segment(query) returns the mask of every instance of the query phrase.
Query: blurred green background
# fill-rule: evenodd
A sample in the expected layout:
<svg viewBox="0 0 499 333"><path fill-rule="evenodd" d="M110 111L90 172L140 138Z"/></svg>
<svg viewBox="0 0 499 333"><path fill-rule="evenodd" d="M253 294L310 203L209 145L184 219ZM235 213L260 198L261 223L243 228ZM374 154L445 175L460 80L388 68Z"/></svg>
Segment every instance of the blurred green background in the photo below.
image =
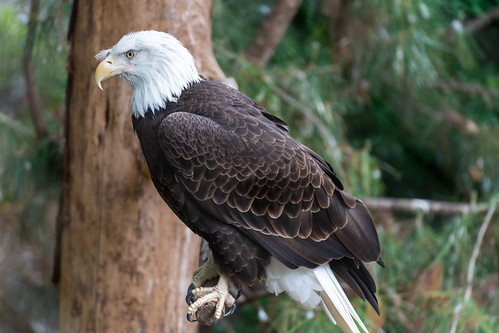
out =
<svg viewBox="0 0 499 333"><path fill-rule="evenodd" d="M382 317L377 317L358 298L352 301L373 330L392 332L449 332L457 322L456 332L495 332L499 324L499 231L498 214L492 215L482 241L477 245L478 233L499 197L499 0L379 0L365 1L307 0L303 2L267 65L256 67L246 60L245 53L266 13L271 9L272 1L213 0L213 38L215 54L226 75L235 78L241 90L287 122L291 133L302 142L319 152L333 165L349 192L361 198L417 198L453 202L459 207L480 207L467 214L443 214L439 211L371 209L379 229L386 268L371 267L379 288L378 297L382 307ZM69 47L66 38L71 2L59 0L43 0L35 23L29 26L30 1L0 1L0 238L0 332L58 332L58 294L50 281L60 187L66 74L65 62ZM285 296L252 298L232 316L210 330L214 332L271 332L321 332L329 330L328 320L319 308L312 312L300 309ZM23 59L32 63L35 91L41 106L41 118L38 122L45 130L37 134L28 100ZM26 52L27 36L32 36L32 52ZM480 250L476 262L470 265L473 249ZM465 300L466 287L472 288L471 298Z"/></svg>

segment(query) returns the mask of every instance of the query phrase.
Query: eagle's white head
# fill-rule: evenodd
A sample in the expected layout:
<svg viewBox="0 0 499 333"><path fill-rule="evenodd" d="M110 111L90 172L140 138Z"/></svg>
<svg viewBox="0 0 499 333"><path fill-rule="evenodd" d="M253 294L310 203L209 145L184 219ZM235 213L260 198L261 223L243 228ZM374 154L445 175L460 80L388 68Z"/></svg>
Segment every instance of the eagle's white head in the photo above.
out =
<svg viewBox="0 0 499 333"><path fill-rule="evenodd" d="M154 110L165 106L166 101L175 102L182 91L192 84L201 80L195 66L193 57L185 47L174 37L166 33L151 30L145 31L133 32L122 37L120 41L110 49L100 51L96 56L97 60L102 60L95 72L95 78L98 85L102 90L101 82L107 79L117 75L132 86L133 90L132 105L132 114L137 117L143 116L148 109Z"/></svg>

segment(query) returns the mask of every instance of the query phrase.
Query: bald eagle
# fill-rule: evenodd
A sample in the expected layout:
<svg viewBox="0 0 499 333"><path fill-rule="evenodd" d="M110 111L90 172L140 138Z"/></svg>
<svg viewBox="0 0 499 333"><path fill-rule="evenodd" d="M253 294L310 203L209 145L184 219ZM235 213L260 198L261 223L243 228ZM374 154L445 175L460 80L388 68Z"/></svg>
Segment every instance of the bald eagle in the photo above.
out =
<svg viewBox="0 0 499 333"><path fill-rule="evenodd" d="M132 121L156 189L175 214L194 232L206 240L211 251L208 261L195 271L188 295L187 318L193 321L202 307L215 301L214 322L226 312L231 313L235 306L235 298L228 290L265 281L268 291L275 294L286 291L296 301L310 308L322 303L330 318L348 332L359 332L356 321L363 330L367 330L346 296L336 277L340 277L363 299L368 301L379 314L375 283L363 262L377 262L383 266L380 256L380 244L373 221L365 205L358 199L345 192L331 165L316 153L290 136L283 121L269 113L255 101L238 91L223 84L207 80L198 74L193 57L179 41L169 34L155 31L140 31L126 35L112 48L99 52L95 57L101 61L95 72L96 84L102 89L101 82L117 75L133 87L132 108ZM219 280L213 288L204 286L206 281L215 278Z"/></svg>

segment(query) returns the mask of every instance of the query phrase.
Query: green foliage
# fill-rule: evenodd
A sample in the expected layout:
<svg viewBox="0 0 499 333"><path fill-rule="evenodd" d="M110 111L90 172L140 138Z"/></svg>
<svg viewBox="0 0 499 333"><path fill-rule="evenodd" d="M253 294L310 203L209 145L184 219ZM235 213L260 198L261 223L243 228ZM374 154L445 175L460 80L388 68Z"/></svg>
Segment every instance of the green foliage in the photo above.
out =
<svg viewBox="0 0 499 333"><path fill-rule="evenodd" d="M4 5L0 5L0 39L2 42L2 46L0 49L0 92L2 96L9 97L9 94L13 92L14 89L18 89L22 84L22 74L18 69L23 67L21 62L24 45L24 37L26 33L26 25L22 23L18 17L18 13L13 6Z"/></svg>
<svg viewBox="0 0 499 333"><path fill-rule="evenodd" d="M456 9L468 14L468 15L473 16L482 14L494 6L499 4L499 0L460 0L462 1L452 2L448 4Z"/></svg>
<svg viewBox="0 0 499 333"><path fill-rule="evenodd" d="M410 325L423 313L427 316L422 331L440 332L449 330L450 322L456 307L463 300L463 291L459 288L465 280L471 254L477 234L477 227L480 223L480 219L476 215L466 217L456 217L435 223L424 222L419 224L405 223L406 227L398 232L398 237L383 234L382 238L384 262L390 262L390 267L377 273L384 278L379 280L381 298L386 307L399 314L391 316L386 316L385 330L398 332L401 328L400 317L408 321L403 325ZM485 296L491 291L476 291L475 295L480 303L470 302L465 304L466 310L462 311L461 324L457 332L481 331L489 332L491 328L498 324L496 315L499 308L493 297ZM417 299L411 298L416 278L426 269L432 265L440 262L444 264L442 291L426 294L429 300L426 306L418 306ZM474 291L481 284L493 277L493 272L497 270L497 262L493 268L486 260L479 259L475 272L475 278ZM488 258L493 255L493 249L485 247L480 258ZM491 231L495 233L499 232L499 228L496 224Z"/></svg>
<svg viewBox="0 0 499 333"><path fill-rule="evenodd" d="M66 37L67 36L66 29L68 24L71 7L71 3L54 0L41 2L42 7L39 14L39 24L36 34L34 56L34 65L36 69L36 74L38 86L41 95L43 96L45 105L47 109L56 112L64 107L64 102L67 74L66 63L69 47ZM53 130L60 130L60 126L59 129L53 127Z"/></svg>
<svg viewBox="0 0 499 333"><path fill-rule="evenodd" d="M23 325L31 331L55 331L58 324L57 290L50 281L55 238L54 226L60 190L62 139L62 126L61 122L67 73L65 67L67 48L64 31L68 25L70 3L54 0L41 2L41 10L38 16L39 21L36 27L32 58L37 93L42 101L42 119L48 131L48 136L42 139L36 138L26 99L26 91L22 62L27 34L28 5L9 3L0 5L0 91L0 179L0 217L2 250L0 284L0 327L10 332L15 325Z"/></svg>
<svg viewBox="0 0 499 333"><path fill-rule="evenodd" d="M262 323L259 328L263 331L268 332L286 332L291 333L300 332L304 333L325 332L342 332L338 327L331 327L331 323L324 311L320 308L313 310L307 310L296 307L296 303L286 295L279 295L279 296L271 298L267 310L271 319L266 323Z"/></svg>
<svg viewBox="0 0 499 333"><path fill-rule="evenodd" d="M474 60L477 52L469 37L453 27L458 21L459 13L443 6L447 3L418 1L404 2L370 2L372 11L368 11L365 5L357 2L345 9L352 20L371 23L360 36L356 30L352 29L345 32L350 41L349 48L354 56L350 84L366 81L370 87L368 103L346 115L346 124L354 145L358 145L368 139L372 142L372 153L392 168L383 172L383 180L390 196L418 196L450 199L458 197L469 199L476 190L480 197L487 198L494 194L497 182L496 168L484 168L481 161L487 160L493 165L498 163L492 153L497 148L497 111L499 104L496 99L487 97L487 82L494 82L498 72L492 63L487 71ZM471 179L470 169L481 169L482 179ZM465 122L470 122L479 127L471 129L464 127ZM464 82L455 88L451 88L453 82ZM465 93L472 88L481 93ZM394 168L397 176L390 174ZM460 119L453 122L452 117Z"/></svg>
<svg viewBox="0 0 499 333"><path fill-rule="evenodd" d="M20 71L27 31L25 23L21 21L21 12L13 5L0 5L0 24L2 39L5 45L0 53L1 62L8 65L0 67L1 77L7 79L0 82L0 90L14 93L12 99L5 99L0 105L7 110L11 110L7 115L2 112L0 122L0 173L2 200L0 204L14 202L27 208L20 210L21 232L28 232L32 227L46 224L41 213L48 203L57 200L60 186L62 142L60 140L62 124L56 121L64 100L66 72L65 68L66 46L57 47L60 35L55 30L54 22L58 23L57 15L61 15L61 9L54 9L59 2L44 2L43 13L39 14L41 22L37 28L33 56L37 88L44 107L42 117L49 131L49 136L41 140L36 139L25 101L18 101L19 92L24 95L24 79Z"/></svg>
<svg viewBox="0 0 499 333"><path fill-rule="evenodd" d="M499 35L496 26L472 36L463 31L467 20L488 10L498 2L484 0L438 1L396 1L344 2L336 8L343 23L330 30L330 19L322 14L323 1L305 0L266 68L254 68L244 60L244 52L263 17L262 8L269 9L269 1L259 0L246 7L235 1L214 1L214 38L216 55L226 74L235 77L240 89L287 122L292 134L302 142L320 152L333 166L349 191L359 196L418 197L451 200L485 200L496 197L499 189L498 157L499 103L497 97L499 71L493 59L497 53L485 37L481 43L479 37ZM408 296L416 278L432 264L443 262L442 289L428 296L421 331L448 331L456 306L462 302L468 264L481 216L461 216L442 218L418 214L394 216L391 224L379 220L384 259L388 269L374 268L380 290L378 296L385 309L384 331L402 332L418 320L421 310ZM259 331L290 332L330 331L323 311L316 311L309 320L306 311L299 309L285 295L262 300L261 304L272 319L272 323L260 323ZM477 331L490 332L497 324L498 305L484 295L465 303L457 332ZM475 274L476 283L489 283L499 269L494 253L498 247L484 244ZM236 314L228 331L246 332L248 328L238 320ZM499 228L493 224L489 231L497 238ZM356 308L362 313L363 303L354 298ZM228 30L223 22L231 22Z"/></svg>
<svg viewBox="0 0 499 333"><path fill-rule="evenodd" d="M462 201L475 200L484 201L497 197L499 185L499 119L497 46L499 42L497 23L472 35L463 32L466 22L499 4L498 0L421 1L336 1L339 23L324 15L322 0L305 0L266 68L255 68L244 59L244 53L273 1L215 0L213 6L213 29L215 54L226 74L235 78L241 90L287 122L293 136L320 153L331 163L349 192L360 197L375 196L419 197ZM46 140L36 141L24 96L24 81L20 69L26 35L26 8L12 4L0 4L0 96L0 211L0 218L28 243L50 254L54 235L46 218L50 205L57 201L60 183L62 113L66 76L65 63L67 48L65 34L71 4L62 0L43 1L37 27L33 57L38 90L44 105L44 118L50 133ZM379 298L385 309L384 331L403 332L425 314L420 331L448 331L455 309L462 301L469 260L482 216L475 215L440 218L415 214L377 217L387 269L371 266L379 286ZM214 327L214 332L235 331L299 332L337 331L321 309L308 312L299 308L285 295L257 300L238 309L235 315ZM499 269L498 249L499 226L492 222L477 262L472 300L464 305L457 332L492 332L498 325L499 306L493 295L499 289L494 279ZM409 297L417 276L439 261L443 264L442 285L439 291L430 293L424 306ZM29 263L22 261L20 282L6 283L0 293L16 300L27 287L45 299L54 292L38 282L33 282ZM366 304L354 297L354 305L364 320L369 323ZM55 304L47 304L43 317L55 321ZM28 318L36 318L34 307L26 306L17 310ZM258 314L263 308L271 320L259 322ZM26 302L36 304L31 295Z"/></svg>

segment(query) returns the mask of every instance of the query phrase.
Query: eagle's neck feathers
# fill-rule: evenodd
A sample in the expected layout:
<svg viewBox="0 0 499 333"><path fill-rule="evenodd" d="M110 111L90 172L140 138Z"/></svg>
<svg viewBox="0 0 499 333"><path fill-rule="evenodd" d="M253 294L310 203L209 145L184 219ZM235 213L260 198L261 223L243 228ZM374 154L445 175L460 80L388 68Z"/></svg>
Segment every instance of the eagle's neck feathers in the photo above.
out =
<svg viewBox="0 0 499 333"><path fill-rule="evenodd" d="M183 57L175 53L175 59L156 58L156 63L148 69L149 74L136 79L132 86L134 89L132 100L132 115L136 117L142 117L149 109L154 113L155 110L165 107L166 102L176 102L182 91L188 88L194 83L199 82L201 79L195 67L192 56L185 50L187 54Z"/></svg>

